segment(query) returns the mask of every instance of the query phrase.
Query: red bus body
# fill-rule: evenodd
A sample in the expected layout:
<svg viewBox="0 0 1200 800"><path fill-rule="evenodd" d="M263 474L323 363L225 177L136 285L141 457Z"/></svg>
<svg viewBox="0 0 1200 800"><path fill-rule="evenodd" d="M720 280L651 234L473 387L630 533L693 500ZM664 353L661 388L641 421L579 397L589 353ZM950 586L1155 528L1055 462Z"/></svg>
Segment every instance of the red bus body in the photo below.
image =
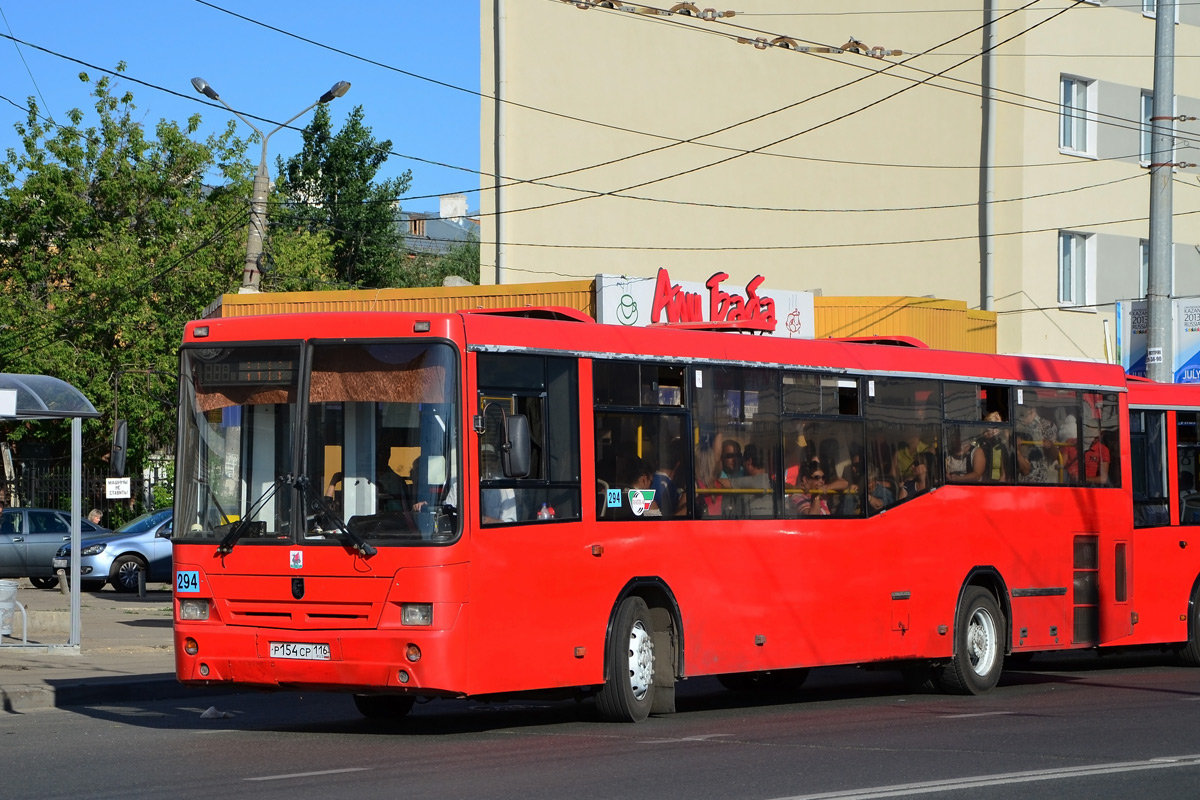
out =
<svg viewBox="0 0 1200 800"><path fill-rule="evenodd" d="M945 664L961 649L959 604L970 586L984 587L999 607L1003 650L1010 653L1131 645L1188 643L1200 550L1182 519L1177 454L1180 421L1200 410L1200 389L1134 382L1116 366L828 341L788 341L727 333L625 327L497 314L318 313L213 320L188 324L184 349L250 343L390 341L442 343L457 356L456 436L437 464L458 461L457 524L442 543L386 546L367 559L341 541L300 539L281 524L271 538L242 539L226 553L218 553L218 537L246 513L253 496L222 504L223 529L212 535L185 524L205 502L202 491L177 487L175 570L186 590L176 592L175 644L177 677L187 683L435 696L478 696L553 689L595 689L620 677L609 653L621 602L632 594L644 598L654 624L655 680L661 698L671 681L701 675L758 674L828 665L892 662ZM626 369L625 361L684 377L681 402L664 408L679 418L695 464L708 435L689 402L726 368L799 371L866 408L888 380L952 380L978 386L979 401L1016 403L1027 391L1085 398L1063 407L1086 415L1091 397L1108 397L1120 429L1108 486L1062 481L1054 485L955 483L949 481L873 515L731 519L700 518L701 488L687 494L692 511L674 519L606 519L608 481L598 475L608 432L598 420L599 377ZM480 361L497 355L547 356L569 366L577 401L569 416L578 442L578 505L552 518L481 524L482 439L490 390L480 385ZM1129 417L1140 410L1154 414L1165 462L1154 525L1135 526L1135 479ZM197 415L213 424L234 400L237 387L208 390ZM781 460L793 437L774 450L775 507L790 509ZM272 656L272 643L319 644L322 658ZM432 624L404 624L405 603L430 604ZM743 392L737 422L738 430L762 430ZM195 458L182 425L190 413L186 389L181 412L181 460ZM564 411L550 391L532 419ZM625 409L604 418L648 420L657 412ZM198 600L208 618L185 619L181 603ZM677 403L675 389L650 382L660 403ZM273 447L300 427L282 425L275 413ZM827 419L854 438L855 414ZM930 449L945 451L946 417ZM213 449L190 479L212 470ZM348 442L324 450L347 460ZM248 449L242 433L243 463L263 456ZM398 408L414 398L388 389ZM392 429L379 411L374 431ZM506 412L526 401L515 391Z"/></svg>

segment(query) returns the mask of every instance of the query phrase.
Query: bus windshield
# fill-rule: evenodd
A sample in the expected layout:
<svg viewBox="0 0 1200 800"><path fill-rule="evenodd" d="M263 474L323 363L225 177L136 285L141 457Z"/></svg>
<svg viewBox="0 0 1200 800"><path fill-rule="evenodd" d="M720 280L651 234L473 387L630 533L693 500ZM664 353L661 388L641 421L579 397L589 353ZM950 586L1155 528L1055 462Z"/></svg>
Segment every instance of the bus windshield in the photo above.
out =
<svg viewBox="0 0 1200 800"><path fill-rule="evenodd" d="M183 349L181 370L185 380L176 475L177 539L252 543L370 543L388 545L451 541L458 535L458 411L455 351L447 344L429 342L343 342Z"/></svg>

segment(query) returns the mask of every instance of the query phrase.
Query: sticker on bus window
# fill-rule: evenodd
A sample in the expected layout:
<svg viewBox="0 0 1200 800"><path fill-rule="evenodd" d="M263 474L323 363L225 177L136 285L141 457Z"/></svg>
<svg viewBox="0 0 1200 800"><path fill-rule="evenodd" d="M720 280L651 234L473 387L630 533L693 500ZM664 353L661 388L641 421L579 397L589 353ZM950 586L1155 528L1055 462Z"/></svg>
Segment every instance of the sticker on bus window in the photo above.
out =
<svg viewBox="0 0 1200 800"><path fill-rule="evenodd" d="M629 489L629 496L630 508L634 515L639 516L643 515L649 508L654 499L655 490L649 489Z"/></svg>
<svg viewBox="0 0 1200 800"><path fill-rule="evenodd" d="M199 593L199 588L198 571L178 571L176 577L176 585L175 589L176 593Z"/></svg>
<svg viewBox="0 0 1200 800"><path fill-rule="evenodd" d="M617 508L621 506L621 490L611 488L607 490L606 505L610 508Z"/></svg>

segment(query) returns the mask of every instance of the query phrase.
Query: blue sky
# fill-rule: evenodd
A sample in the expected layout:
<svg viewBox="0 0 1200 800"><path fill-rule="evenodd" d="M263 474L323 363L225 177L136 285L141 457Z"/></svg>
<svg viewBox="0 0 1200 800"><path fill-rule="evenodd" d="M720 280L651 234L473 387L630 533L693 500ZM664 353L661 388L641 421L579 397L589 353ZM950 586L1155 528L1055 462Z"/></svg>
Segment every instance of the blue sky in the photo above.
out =
<svg viewBox="0 0 1200 800"><path fill-rule="evenodd" d="M479 68L478 0L358 0L340 3L283 0L0 0L0 32L59 55L0 38L0 152L19 144L12 125L26 117L15 105L35 96L40 108L62 123L69 108L92 111L88 87L76 77L83 70L95 79L99 73L63 56L110 70L123 60L128 67L121 85L133 92L136 108L148 128L164 117L182 122L194 112L203 115L203 133L221 129L232 115L194 91L189 79L203 77L239 112L281 122L307 106L340 79L353 84L349 93L329 106L336 130L354 105L363 105L366 121L378 140L391 139L393 153L380 174L390 178L410 168L414 176L405 210L436 211L438 200L414 198L479 188ZM300 134L284 129L269 139L269 162L273 176L276 156L292 156L301 148ZM411 73L468 90L457 91L395 71ZM136 82L132 79L180 93L182 98ZM478 210L478 194L468 194L469 208ZM246 17L286 32L271 30L226 12ZM292 124L301 128L308 120L307 115ZM251 160L257 160L259 149L252 145ZM435 167L416 158L448 165ZM276 126L255 122L266 131ZM239 134L251 133L239 122Z"/></svg>

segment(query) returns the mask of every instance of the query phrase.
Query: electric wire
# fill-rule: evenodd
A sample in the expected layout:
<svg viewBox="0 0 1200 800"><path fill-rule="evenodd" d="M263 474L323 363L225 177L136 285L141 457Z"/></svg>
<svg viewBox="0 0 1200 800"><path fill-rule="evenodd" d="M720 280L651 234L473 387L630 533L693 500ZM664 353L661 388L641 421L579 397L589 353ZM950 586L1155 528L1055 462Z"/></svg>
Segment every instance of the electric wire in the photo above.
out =
<svg viewBox="0 0 1200 800"><path fill-rule="evenodd" d="M21 42L27 45L43 51L55 56L67 59L80 64L89 68L101 71L119 78L123 77L141 85L161 91L196 102L200 102L214 108L220 109L221 107L213 103L208 103L197 99L189 95L185 95L150 82L135 78L123 72L118 73L78 59L26 42ZM594 191L589 194L590 190L579 189L575 187L554 185L555 184L543 184L542 182L545 178L541 179L516 179L507 186L532 183L540 185L546 185L552 188L562 189L567 191L580 192L584 192L584 197L574 199L585 199L589 196L598 196ZM480 175L486 175L480 171L448 164L444 163L398 153L391 151L387 151L392 155L402 158L408 159L422 163L425 163L445 168L454 169L470 172ZM558 177L563 175L570 174L588 169L592 169L598 166L603 166L620 161L624 161L642 155L660 150L666 148L656 148L653 150L643 152L645 153L633 154L615 159L600 165L591 165L577 170L573 170L557 174L545 177L549 178ZM695 205L695 201L677 201L665 198L655 198L636 196L632 196L632 199L655 202L661 202L673 204L678 203L689 205ZM707 133L703 136L710 136L741 124L746 124L744 123L758 118L752 118L751 120L747 120L717 131ZM251 114L246 115L263 122L275 124L275 122L264 117ZM721 148L724 149L734 149L739 155L752 153L758 151L745 151L734 148ZM861 78L851 82L853 83L879 73L873 69L869 75L860 77ZM417 197L409 196L402 196L397 200L409 200L418 199ZM494 186L487 189L474 189L469 191L474 192L490 191L494 189ZM196 0L203 4L224 11L210 3L205 2L205 0ZM977 31L976 29L953 39L949 40L945 44L953 41L964 36ZM526 209L512 209L501 213L516 213ZM714 204L707 204L712 207L725 207L726 204ZM22 107L7 98L3 98L18 108ZM673 144L683 143L691 140L677 140ZM748 210L755 210L755 207L744 207ZM1039 0L1034 0L1026 5L1031 5ZM816 95L808 100L813 99L822 95ZM425 198L430 197L426 195L418 197ZM299 129L289 126L294 131ZM243 19L241 15L233 15ZM15 37L6 37L12 38L16 41ZM1077 0L1078 3L1084 0ZM278 30L272 27L271 30ZM433 81L440 84L442 82ZM285 32L286 35L292 35ZM616 195L620 197L625 195ZM776 112L767 112L770 113L778 113ZM249 18L244 18L250 21ZM941 47L941 44L936 47Z"/></svg>
<svg viewBox="0 0 1200 800"><path fill-rule="evenodd" d="M673 17L669 20L621 12L595 5L602 0L578 0L590 6L597 7L609 13L618 14L633 19L677 26L683 29L735 40L743 38L686 22L692 17L672 15L665 9L650 7L664 15ZM886 63L907 68L916 72L969 86L970 91L931 83L930 87L966 94L972 97L978 97L978 90L984 88L980 83L944 74L946 69L936 74L908 63L918 57L931 54L947 44L943 43L928 50L915 53L905 53L911 57L902 62L892 62L886 58L878 59ZM993 86L993 91L1045 106L1037 106L996 98L998 102L1045 113L1059 114L1062 109L1058 100L1049 100ZM831 48L829 45L785 34L757 29L731 22L726 19L717 19L713 24L729 27L776 41L789 39L798 42L804 42L823 48ZM875 70L858 59L843 60L826 54L793 49L782 44L769 46L835 63L848 65L882 74L888 70ZM1089 117L1095 117L1098 124L1141 131L1142 121L1111 114L1094 112L1089 112ZM1058 10L1050 19L1065 11L1073 10L1080 6L1092 5L1088 0L1074 0L1073 5ZM997 49L998 45L987 50L963 55L968 61ZM903 80L916 80L905 76L890 73L891 77ZM1016 10L1025 11L1039 0L1035 0ZM980 26L966 34L978 32L986 26ZM999 17L996 22L1002 21L1005 17ZM950 53L938 53L950 57ZM1043 23L1036 23L1031 29Z"/></svg>
<svg viewBox="0 0 1200 800"><path fill-rule="evenodd" d="M49 106L35 77L19 46L14 41L14 47L31 81L38 96L41 100L44 107L49 111ZM13 32L11 25L8 21L2 7L0 7L0 17L11 35Z"/></svg>
<svg viewBox="0 0 1200 800"><path fill-rule="evenodd" d="M232 12L206 0L195 0L205 6L290 38L419 80L496 102L494 96L409 71L320 42L250 17ZM714 131L687 139L682 139L564 114L535 106L501 98L499 102L537 112L553 115L569 120L648 137L657 138L680 144L689 143L716 149L738 151L738 148L698 140L722 131ZM847 161L781 153L763 153L764 156L875 167L890 167L924 169L950 168L955 169L978 169L978 165L916 165ZM614 162L605 162L545 176L537 179L504 179L513 181L501 187L548 180L608 165ZM993 165L999 169L1073 165L1075 162L1052 162L1038 165ZM493 187L486 190L474 189L461 190L457 193L490 191ZM425 195L406 199L427 199L441 195ZM981 30L976 28L962 35L966 36ZM642 154L631 154L620 160L636 157ZM742 122L756 121L757 117ZM486 177L496 176L477 173Z"/></svg>

